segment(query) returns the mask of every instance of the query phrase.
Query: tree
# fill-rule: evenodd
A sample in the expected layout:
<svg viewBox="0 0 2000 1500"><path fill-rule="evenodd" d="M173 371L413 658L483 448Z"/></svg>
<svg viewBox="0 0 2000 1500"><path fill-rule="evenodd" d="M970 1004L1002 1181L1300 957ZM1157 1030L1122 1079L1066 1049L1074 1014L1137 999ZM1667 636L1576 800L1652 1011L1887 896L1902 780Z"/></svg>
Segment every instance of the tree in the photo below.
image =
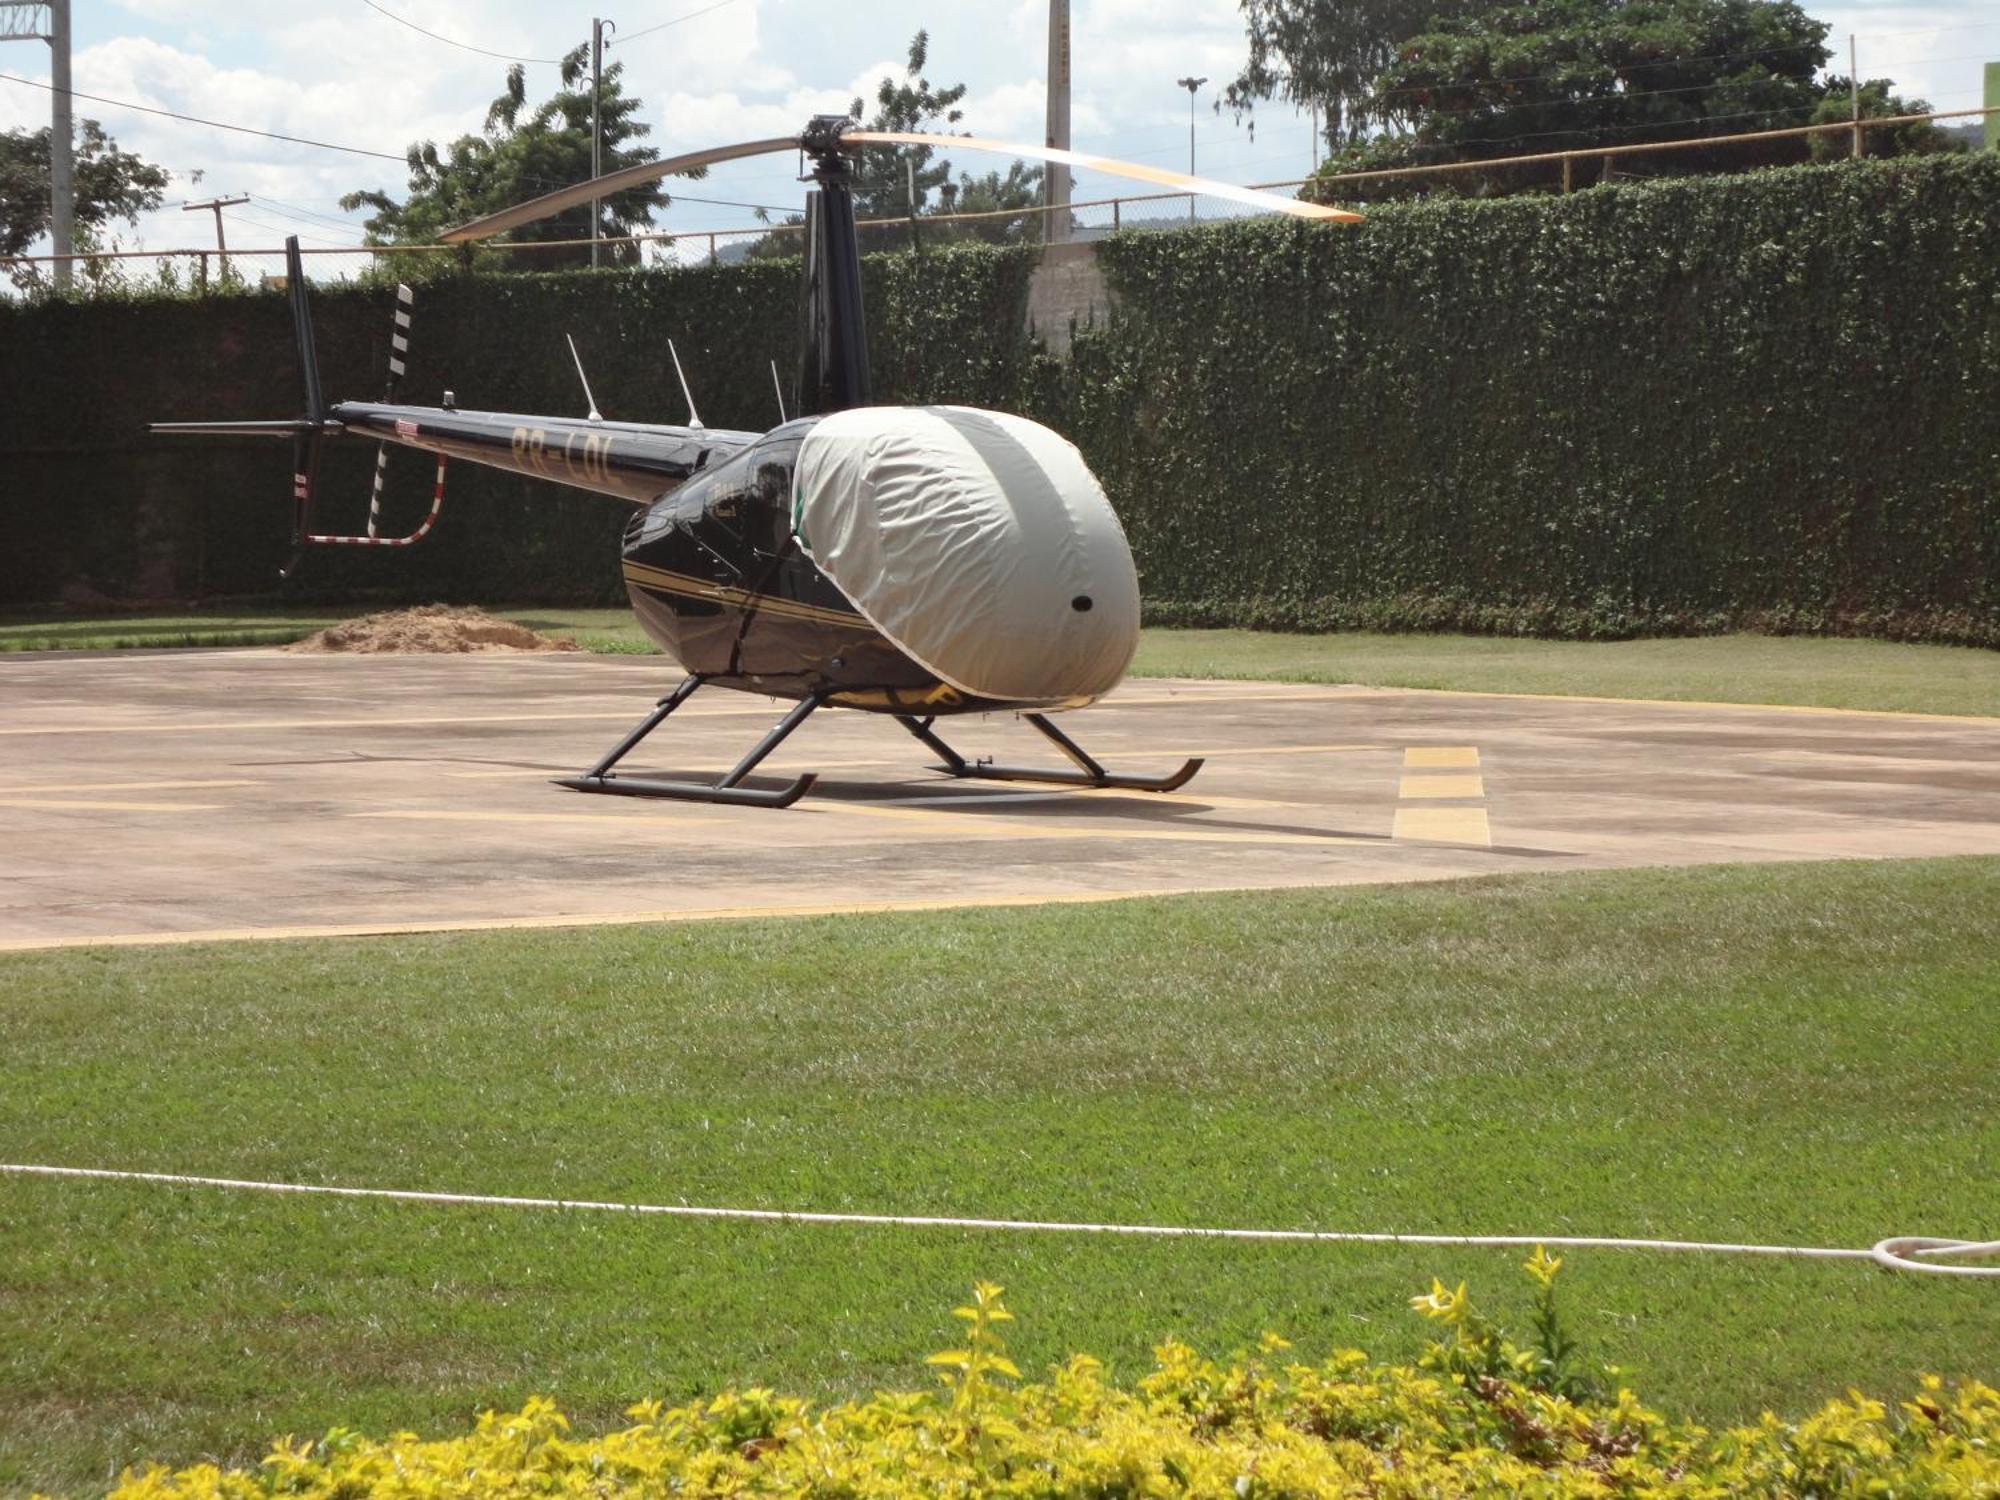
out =
<svg viewBox="0 0 2000 1500"><path fill-rule="evenodd" d="M371 244L430 244L445 228L591 178L591 101L586 46L580 46L562 59L558 92L529 111L522 65L509 68L504 91L489 107L482 134L461 136L442 155L434 142L413 143L408 152L410 194L401 204L379 191L358 191L341 198L342 209L371 208L376 212L364 225ZM622 62L604 68L601 104L603 169L606 173L659 159L655 148L629 144L649 134L651 127L637 118L643 102L622 93ZM601 199L603 234L624 237L652 225L654 213L671 201L657 180ZM514 230L513 241L588 240L592 228L589 203ZM510 257L508 264L536 270L589 265L587 245ZM638 264L639 246L626 243L604 246L603 256L610 264Z"/></svg>
<svg viewBox="0 0 2000 1500"><path fill-rule="evenodd" d="M924 212L933 195L950 187L953 167L930 146L870 147L861 151L852 192L857 219L905 219ZM957 107L968 89L964 83L938 90L924 76L928 51L928 32L919 29L909 47L905 76L900 80L885 76L878 85L875 111L865 124L871 130L944 134L962 121L962 111ZM883 226L861 231L862 249L886 248L907 241L907 231ZM856 97L848 113L858 122L863 118L864 102Z"/></svg>
<svg viewBox="0 0 2000 1500"><path fill-rule="evenodd" d="M1394 59L1399 41L1430 28L1438 18L1454 16L1473 8L1469 0L1240 0L1249 42L1250 56L1240 76L1226 87L1222 100L1241 118L1250 115L1257 101L1275 98L1320 106L1324 139L1335 149L1360 141L1369 126L1391 125L1396 113L1375 113L1372 89L1377 77Z"/></svg>
<svg viewBox="0 0 2000 1500"><path fill-rule="evenodd" d="M1825 92L1817 73L1828 57L1825 25L1807 16L1792 0L1525 0L1450 21L1404 41L1376 81L1363 108L1374 118L1403 117L1405 131L1356 144L1322 166L1322 173L1483 159L1568 149L1621 146L1790 127L1809 123ZM1490 193L1548 184L1549 168L1329 186L1324 192L1358 199L1437 191ZM1647 170L1676 174L1733 171L1806 159L1806 147L1796 138L1672 153ZM1601 163L1578 163L1577 181L1594 181Z"/></svg>
<svg viewBox="0 0 2000 1500"><path fill-rule="evenodd" d="M121 149L94 119L81 119L73 156L74 220L84 239L119 219L134 225L140 213L159 207L170 176L167 170ZM0 132L0 255L23 256L36 239L50 232L52 211L50 177L51 128L33 131L19 130Z"/></svg>
<svg viewBox="0 0 2000 1500"><path fill-rule="evenodd" d="M993 243L1032 243L1041 240L1044 214L1035 211L1043 202L1044 168L1018 159L1010 162L1005 172L993 169L982 176L961 173L957 182L945 184L940 191L939 214L967 215L1012 213L1010 217L971 219L952 224L953 238L978 240Z"/></svg>
<svg viewBox="0 0 2000 1500"><path fill-rule="evenodd" d="M1872 157L1961 152L1970 148L1963 135L1931 122L1915 121L1906 124L1865 130L1862 134L1863 155ZM1907 99L1893 93L1892 80L1872 79L1863 83L1859 92L1860 113L1863 119L1878 119L1930 113L1932 106L1924 99ZM1826 80L1825 93L1811 123L1833 123L1852 119L1853 93L1849 77L1835 76ZM1810 156L1821 162L1851 156L1851 136L1830 132L1809 138Z"/></svg>

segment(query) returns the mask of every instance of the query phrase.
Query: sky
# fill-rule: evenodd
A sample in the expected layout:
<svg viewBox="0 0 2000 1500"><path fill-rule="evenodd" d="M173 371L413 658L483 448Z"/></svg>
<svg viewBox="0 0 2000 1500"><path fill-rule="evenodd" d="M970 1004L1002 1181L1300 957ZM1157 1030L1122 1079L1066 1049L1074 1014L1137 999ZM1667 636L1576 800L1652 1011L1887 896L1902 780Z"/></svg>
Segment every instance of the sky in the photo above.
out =
<svg viewBox="0 0 2000 1500"><path fill-rule="evenodd" d="M382 9L450 40L433 40L358 0L326 0L297 10L226 0L73 0L75 90L376 153L354 154L218 131L79 98L76 114L98 119L122 146L173 171L164 208L117 232L124 247L160 249L213 244L214 216L181 211L184 200L250 194L253 202L225 211L232 246L275 245L292 232L308 244L357 244L361 216L338 209L341 194L363 188L405 195L407 146L477 131L510 63L475 50L549 60L588 38L593 14L616 22L607 60L624 62L626 89L643 100L653 143L665 153L795 132L813 112L837 112L901 69L911 36L928 28L932 82L968 84L962 128L1004 140L1042 140L1048 7L1044 0L986 0L976 5L890 0L834 5L822 0L377 0ZM1177 78L1207 76L1194 110L1196 166L1203 174L1245 184L1295 179L1311 170L1311 128L1304 114L1282 104L1259 108L1254 134L1212 108L1216 92L1244 63L1244 29L1235 0L1073 0L1073 143L1077 149L1155 165L1186 166L1190 97ZM2000 58L2000 14L1982 0L1816 4L1804 8L1832 27L1836 70L1846 72L1846 35L1856 33L1862 77L1884 76L1943 110L1981 104L1983 62ZM796 212L804 197L790 155L720 165L701 183L668 183L676 199L654 227L678 231L744 227L756 222L746 204ZM37 127L48 122L47 90L0 80L0 128ZM48 47L32 40L0 46L0 73L48 82ZM1145 190L1108 177L1079 177L1076 200ZM548 60L526 64L530 101L554 92L558 68ZM983 171L1006 160L954 152L955 167Z"/></svg>

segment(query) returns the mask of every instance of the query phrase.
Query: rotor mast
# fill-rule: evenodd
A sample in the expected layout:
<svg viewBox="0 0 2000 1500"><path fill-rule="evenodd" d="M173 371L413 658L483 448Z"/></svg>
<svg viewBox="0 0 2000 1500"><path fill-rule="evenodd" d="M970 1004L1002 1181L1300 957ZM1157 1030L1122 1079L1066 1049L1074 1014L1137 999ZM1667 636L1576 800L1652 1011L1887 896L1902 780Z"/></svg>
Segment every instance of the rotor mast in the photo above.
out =
<svg viewBox="0 0 2000 1500"><path fill-rule="evenodd" d="M822 414L872 404L858 244L852 197L854 166L849 149L842 148L842 133L851 123L845 115L816 115L800 140L816 186L807 199L801 371L797 410L807 414Z"/></svg>

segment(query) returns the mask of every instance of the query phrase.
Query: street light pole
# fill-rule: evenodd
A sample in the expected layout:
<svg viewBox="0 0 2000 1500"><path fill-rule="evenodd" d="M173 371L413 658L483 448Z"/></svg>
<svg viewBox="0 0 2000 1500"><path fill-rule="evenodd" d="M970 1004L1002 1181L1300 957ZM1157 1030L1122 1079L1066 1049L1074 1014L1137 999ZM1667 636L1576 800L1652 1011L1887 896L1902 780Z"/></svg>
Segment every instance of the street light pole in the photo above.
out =
<svg viewBox="0 0 2000 1500"><path fill-rule="evenodd" d="M1178 85L1187 89L1190 97L1189 134L1189 176L1195 175L1195 102L1198 89L1209 80L1205 77L1186 76L1177 80ZM1189 211L1190 224L1195 222L1196 199L1191 193Z"/></svg>
<svg viewBox="0 0 2000 1500"><path fill-rule="evenodd" d="M1071 144L1071 48L1069 0L1050 0L1048 31L1048 74L1046 88L1046 146L1068 151ZM1071 235L1071 182L1069 168L1063 163L1049 163L1043 168L1046 205L1044 240L1049 243L1067 242Z"/></svg>

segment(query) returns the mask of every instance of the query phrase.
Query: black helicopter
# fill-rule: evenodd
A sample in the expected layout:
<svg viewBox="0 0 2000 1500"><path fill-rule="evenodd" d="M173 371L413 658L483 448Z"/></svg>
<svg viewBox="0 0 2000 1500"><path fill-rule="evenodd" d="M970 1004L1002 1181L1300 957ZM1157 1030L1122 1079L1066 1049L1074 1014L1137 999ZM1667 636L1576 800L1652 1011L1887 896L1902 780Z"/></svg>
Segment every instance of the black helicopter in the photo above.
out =
<svg viewBox="0 0 2000 1500"><path fill-rule="evenodd" d="M822 705L889 714L941 759L937 768L955 777L1171 792L1195 775L1198 759L1161 778L1114 775L1049 721L1044 710L1084 706L1117 685L1137 643L1139 593L1128 547L1101 489L1073 445L1023 418L959 407L900 408L872 406L849 158L864 145L933 144L995 151L1103 170L1307 218L1353 220L1358 215L1259 191L1052 148L913 133L856 130L846 116L818 116L800 135L710 149L627 168L461 226L442 237L451 244L480 239L671 173L753 155L798 150L809 165L798 406L806 414L765 433L704 428L692 408L686 427L603 421L594 407L587 419L477 411L395 404L411 324L410 291L400 287L387 390L381 403L324 401L297 239L287 241L288 292L302 377L304 413L298 420L153 424L153 432L288 435L294 440L293 568L308 545L408 546L428 535L442 502L447 461L458 458L616 497L641 506L623 535L623 573L640 625L689 675L588 772L556 783L575 790L785 808L813 786L811 772L774 789L744 785L746 776ZM616 775L613 767L699 689L710 684L797 700L781 722L714 784ZM322 443L341 434L375 438L380 445L367 531L348 536L314 529L317 477ZM1065 755L1074 769L1033 769L966 760L936 732L940 717L998 710L1018 712ZM430 514L406 537L378 534L382 474L391 444L429 450L439 459Z"/></svg>

